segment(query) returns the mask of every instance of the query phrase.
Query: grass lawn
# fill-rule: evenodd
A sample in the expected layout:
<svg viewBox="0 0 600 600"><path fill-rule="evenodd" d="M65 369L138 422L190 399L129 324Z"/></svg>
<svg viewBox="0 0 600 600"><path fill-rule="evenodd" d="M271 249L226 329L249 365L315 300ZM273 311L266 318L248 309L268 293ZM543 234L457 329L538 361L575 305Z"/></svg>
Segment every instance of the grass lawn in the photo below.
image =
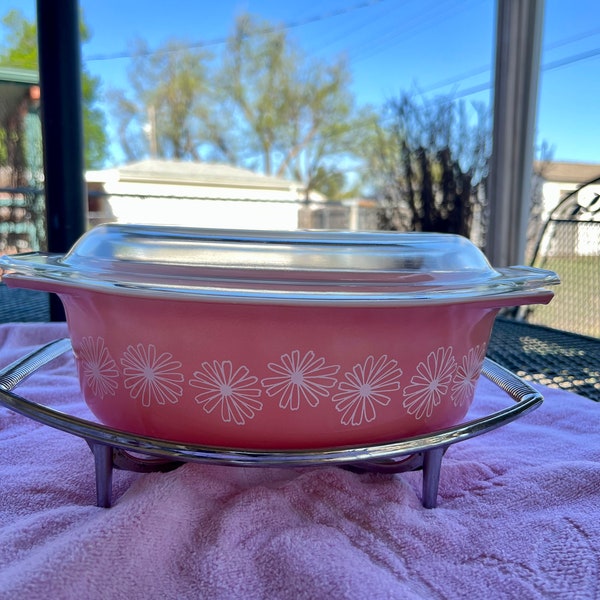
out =
<svg viewBox="0 0 600 600"><path fill-rule="evenodd" d="M535 306L528 319L529 322L600 338L600 255L581 257L546 257L537 266L554 271L558 274L562 283L554 288L555 296L548 306Z"/></svg>

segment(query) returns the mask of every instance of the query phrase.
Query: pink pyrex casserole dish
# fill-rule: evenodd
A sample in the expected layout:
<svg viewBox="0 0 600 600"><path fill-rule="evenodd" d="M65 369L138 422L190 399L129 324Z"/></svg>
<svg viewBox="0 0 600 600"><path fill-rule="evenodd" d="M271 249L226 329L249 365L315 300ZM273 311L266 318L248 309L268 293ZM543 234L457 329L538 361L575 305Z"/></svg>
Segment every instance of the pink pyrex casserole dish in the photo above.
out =
<svg viewBox="0 0 600 600"><path fill-rule="evenodd" d="M483 255L469 240L455 235L378 232L246 232L105 224L90 231L64 256L39 253L2 257L7 285L56 292L64 305L83 395L92 412L106 425L133 433L189 443L245 449L303 449L357 445L396 440L458 424L472 402L495 317L500 307L549 302L553 294L545 287L559 282L555 273L523 266L494 270Z"/></svg>

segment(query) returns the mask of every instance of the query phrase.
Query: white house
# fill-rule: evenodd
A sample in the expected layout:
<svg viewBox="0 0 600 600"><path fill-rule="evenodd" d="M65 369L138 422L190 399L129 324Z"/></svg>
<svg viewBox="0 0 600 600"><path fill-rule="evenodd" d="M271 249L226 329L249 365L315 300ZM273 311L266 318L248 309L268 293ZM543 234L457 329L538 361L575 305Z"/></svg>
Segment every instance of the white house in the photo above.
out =
<svg viewBox="0 0 600 600"><path fill-rule="evenodd" d="M547 218L551 212L567 194L577 189L587 182L600 177L600 164L568 162L553 162L543 163L537 162L535 168L542 180L543 210L543 219ZM578 202L584 206L600 194L600 182L584 187L578 195Z"/></svg>
<svg viewBox="0 0 600 600"><path fill-rule="evenodd" d="M580 256L598 256L600 252L600 223L600 211L592 211L592 206L597 206L597 202L600 195L600 182L588 185L583 185L600 177L600 164L565 162L550 162L546 163L536 163L536 170L541 180L542 198L543 203L541 216L542 222L546 222L552 212L567 195L582 187L575 195L573 199L583 208L587 208L585 220L590 221L589 225L583 224L571 230L573 238L571 243L574 252ZM547 244L541 248L542 254L548 252L549 248Z"/></svg>
<svg viewBox="0 0 600 600"><path fill-rule="evenodd" d="M125 165L111 169L86 172L91 222L113 221L124 223L164 224L214 228L229 228L291 230L299 227L299 210L306 200L306 192L301 183L277 177L259 174L252 171L223 164L152 159ZM323 195L310 191L309 200L313 202L324 202Z"/></svg>

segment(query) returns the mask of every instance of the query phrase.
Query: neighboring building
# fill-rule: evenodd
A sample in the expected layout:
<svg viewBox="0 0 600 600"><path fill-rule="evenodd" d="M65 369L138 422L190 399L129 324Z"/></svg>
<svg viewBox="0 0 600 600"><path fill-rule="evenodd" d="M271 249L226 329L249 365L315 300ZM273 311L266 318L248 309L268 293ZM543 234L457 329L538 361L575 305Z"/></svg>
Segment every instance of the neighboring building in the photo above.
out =
<svg viewBox="0 0 600 600"><path fill-rule="evenodd" d="M6 172L10 171L9 183L16 187L40 184L43 170L40 110L40 92L37 72L23 69L0 67L0 165L3 169L5 180L8 176Z"/></svg>
<svg viewBox="0 0 600 600"><path fill-rule="evenodd" d="M299 226L308 229L324 229L365 230L377 230L379 226L379 213L380 205L376 200L359 198L354 198L338 201L329 201L322 203L312 203L301 208Z"/></svg>
<svg viewBox="0 0 600 600"><path fill-rule="evenodd" d="M16 68L0 67L0 253L9 253L38 250L43 246L45 239L44 201L42 188L43 170L41 124L39 112L40 108L40 99L37 72Z"/></svg>
<svg viewBox="0 0 600 600"><path fill-rule="evenodd" d="M548 217L550 213L566 195L588 182L600 177L600 164L568 162L536 162L535 167L537 175L542 181L543 212L542 216L544 220ZM600 182L586 187L580 193L579 202L585 203L592 200L595 196L600 194Z"/></svg>
<svg viewBox="0 0 600 600"><path fill-rule="evenodd" d="M263 175L244 169L222 164L151 159L101 171L88 171L86 175L90 208L90 219L92 223L109 221L180 225L214 228L273 229L293 230L299 227L299 209L307 204L305 188L300 183L277 177ZM325 200L321 194L311 192L307 203L321 203Z"/></svg>
<svg viewBox="0 0 600 600"><path fill-rule="evenodd" d="M535 167L539 185L541 189L542 202L540 220L542 224L548 220L553 210L570 194L580 188L582 189L570 197L568 213L573 213L572 207L576 207L578 214L563 215L560 217L580 220L590 224L569 228L569 240L563 240L560 252L566 252L580 256L600 256L600 210L598 210L598 201L600 197L600 181L594 184L584 185L591 181L600 178L600 164L565 162L548 162L546 163L536 163ZM544 244L540 249L542 255L549 253L553 254L559 250L552 250L548 244L549 237L547 236Z"/></svg>

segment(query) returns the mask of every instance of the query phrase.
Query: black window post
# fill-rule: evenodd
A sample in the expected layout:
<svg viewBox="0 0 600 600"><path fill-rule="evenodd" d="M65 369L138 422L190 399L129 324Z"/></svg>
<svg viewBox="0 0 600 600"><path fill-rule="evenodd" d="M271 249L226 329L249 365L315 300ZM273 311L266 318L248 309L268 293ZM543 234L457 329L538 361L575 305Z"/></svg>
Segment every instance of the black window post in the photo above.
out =
<svg viewBox="0 0 600 600"><path fill-rule="evenodd" d="M87 222L87 204L84 174L81 69L80 24L78 0L37 0L37 14L40 88L41 92L41 118L42 124L48 252L65 253L85 231ZM53 321L64 320L64 310L56 297L51 294L50 317Z"/></svg>

